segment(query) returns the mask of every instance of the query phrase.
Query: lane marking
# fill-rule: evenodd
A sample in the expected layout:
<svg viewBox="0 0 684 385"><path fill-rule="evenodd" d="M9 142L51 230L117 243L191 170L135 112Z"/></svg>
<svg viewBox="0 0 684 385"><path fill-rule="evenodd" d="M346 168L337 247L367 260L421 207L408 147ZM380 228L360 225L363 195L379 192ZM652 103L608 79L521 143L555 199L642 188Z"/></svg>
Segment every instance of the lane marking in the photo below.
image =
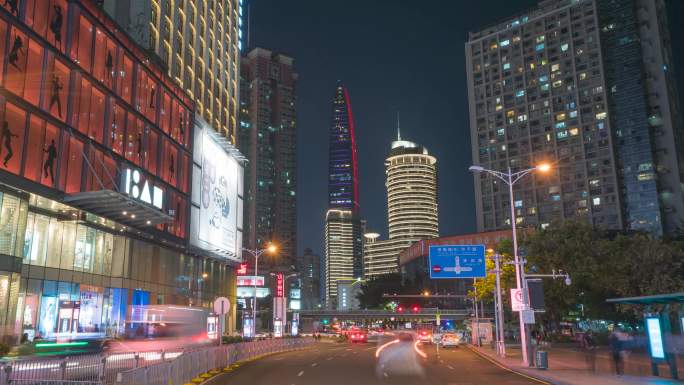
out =
<svg viewBox="0 0 684 385"><path fill-rule="evenodd" d="M297 376L300 377L304 374L304 371L303 370L299 372Z"/></svg>
<svg viewBox="0 0 684 385"><path fill-rule="evenodd" d="M317 363L312 363L311 366L313 367L315 367L319 364Z"/></svg>
<svg viewBox="0 0 684 385"><path fill-rule="evenodd" d="M389 376L387 372L383 372L383 376L386 378L390 377Z"/></svg>
<svg viewBox="0 0 684 385"><path fill-rule="evenodd" d="M329 357L325 359L329 361L331 360L335 357L330 356L332 357Z"/></svg>
<svg viewBox="0 0 684 385"><path fill-rule="evenodd" d="M455 370L453 366L449 365L448 364L448 368L452 370Z"/></svg>

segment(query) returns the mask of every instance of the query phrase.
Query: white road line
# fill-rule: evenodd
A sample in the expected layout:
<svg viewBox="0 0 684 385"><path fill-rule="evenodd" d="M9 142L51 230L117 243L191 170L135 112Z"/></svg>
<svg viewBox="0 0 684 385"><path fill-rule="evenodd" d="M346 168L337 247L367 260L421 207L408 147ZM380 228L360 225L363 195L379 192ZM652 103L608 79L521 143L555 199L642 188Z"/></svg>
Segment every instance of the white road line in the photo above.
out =
<svg viewBox="0 0 684 385"><path fill-rule="evenodd" d="M450 365L448 365L448 368L452 370L454 370L454 367Z"/></svg>
<svg viewBox="0 0 684 385"><path fill-rule="evenodd" d="M313 367L315 367L319 364L317 363L312 363L311 366Z"/></svg>
<svg viewBox="0 0 684 385"><path fill-rule="evenodd" d="M330 361L331 360L335 357L330 356L332 357L328 357L326 360Z"/></svg>
<svg viewBox="0 0 684 385"><path fill-rule="evenodd" d="M298 373L298 377L301 377L304 373L303 369L302 371L301 371Z"/></svg>
<svg viewBox="0 0 684 385"><path fill-rule="evenodd" d="M386 372L383 372L383 376L386 378L390 377L389 376Z"/></svg>

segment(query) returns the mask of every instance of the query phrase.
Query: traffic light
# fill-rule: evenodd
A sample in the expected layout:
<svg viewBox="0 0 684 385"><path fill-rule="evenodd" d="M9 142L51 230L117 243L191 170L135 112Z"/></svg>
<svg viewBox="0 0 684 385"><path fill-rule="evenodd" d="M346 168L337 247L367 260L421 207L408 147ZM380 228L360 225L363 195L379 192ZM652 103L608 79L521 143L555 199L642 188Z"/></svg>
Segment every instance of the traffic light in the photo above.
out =
<svg viewBox="0 0 684 385"><path fill-rule="evenodd" d="M403 306L399 306L396 308L397 312L402 313L404 312L404 308Z"/></svg>
<svg viewBox="0 0 684 385"><path fill-rule="evenodd" d="M420 311L420 307L416 305L415 304L412 308L412 310L414 313L418 313Z"/></svg>
<svg viewBox="0 0 684 385"><path fill-rule="evenodd" d="M329 320L327 319L323 319L322 322L324 325L328 325L329 324Z"/></svg>

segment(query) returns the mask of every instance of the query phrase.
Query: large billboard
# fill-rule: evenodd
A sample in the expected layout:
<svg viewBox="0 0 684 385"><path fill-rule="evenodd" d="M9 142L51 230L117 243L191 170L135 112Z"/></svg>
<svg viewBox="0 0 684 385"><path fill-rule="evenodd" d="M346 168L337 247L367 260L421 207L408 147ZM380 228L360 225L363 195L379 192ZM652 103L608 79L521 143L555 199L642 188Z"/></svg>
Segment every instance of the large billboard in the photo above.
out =
<svg viewBox="0 0 684 385"><path fill-rule="evenodd" d="M195 247L206 251L215 256L239 261L239 249L242 241L241 237L242 217L239 213L242 209L242 182L244 171L243 167L235 156L236 150L217 134L203 120L197 119L194 147L194 154L191 229L191 245Z"/></svg>

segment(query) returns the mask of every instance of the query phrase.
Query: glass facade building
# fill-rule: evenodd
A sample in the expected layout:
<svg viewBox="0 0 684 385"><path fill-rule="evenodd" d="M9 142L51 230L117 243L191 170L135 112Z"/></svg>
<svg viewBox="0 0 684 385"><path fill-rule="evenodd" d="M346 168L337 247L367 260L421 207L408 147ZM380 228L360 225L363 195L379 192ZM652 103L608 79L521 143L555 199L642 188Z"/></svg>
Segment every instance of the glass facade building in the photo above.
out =
<svg viewBox="0 0 684 385"><path fill-rule="evenodd" d="M337 281L341 279L351 279L360 278L363 273L363 223L359 216L358 171L355 128L348 90L342 83L338 81L332 103L332 115L329 130L329 151L328 208L325 221L325 294L327 306L334 306L337 296Z"/></svg>
<svg viewBox="0 0 684 385"><path fill-rule="evenodd" d="M125 35L91 1L44 0L22 0L16 9L6 2L0 11L0 117L3 123L0 159L0 337L10 343L36 338L50 339L62 336L116 335L122 331L129 304L171 304L208 306L217 294L228 295L233 270L226 264L186 253L191 169L190 135L194 104L160 68L150 63L146 54Z"/></svg>
<svg viewBox="0 0 684 385"><path fill-rule="evenodd" d="M544 162L553 163L552 173L527 176L525 182L516 184L514 202L518 226L543 227L556 220L579 219L607 229L647 231L657 236L679 231L684 219L682 122L672 64L665 6L662 0L545 0L537 7L505 22L471 33L466 44L466 61L473 163L494 170L519 170ZM489 231L511 227L508 188L487 173L474 175L478 230Z"/></svg>

